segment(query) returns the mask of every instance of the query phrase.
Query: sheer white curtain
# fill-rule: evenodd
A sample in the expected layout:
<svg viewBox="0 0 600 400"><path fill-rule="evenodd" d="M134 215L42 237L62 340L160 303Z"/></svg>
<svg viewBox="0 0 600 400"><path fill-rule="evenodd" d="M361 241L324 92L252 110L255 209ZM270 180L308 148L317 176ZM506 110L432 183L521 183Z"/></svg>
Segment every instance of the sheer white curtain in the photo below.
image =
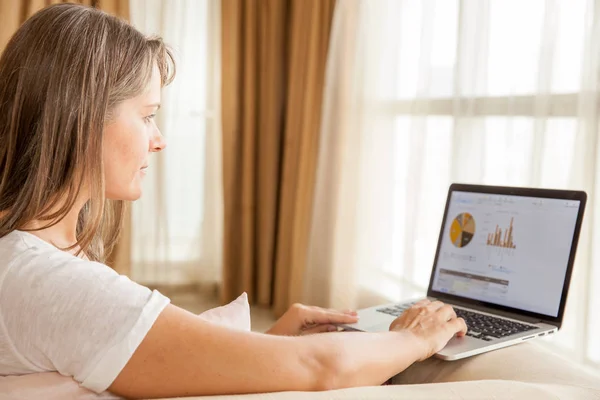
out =
<svg viewBox="0 0 600 400"><path fill-rule="evenodd" d="M600 10L598 1L492 0L340 0L336 7L329 56L315 205L307 269L305 301L340 308L370 306L383 299L397 300L425 294L437 242L447 189L451 182L585 189L589 198L568 304L564 328L550 344L590 363L600 363L600 270L599 265L600 223L596 211L598 204L598 82L600 46Z"/></svg>
<svg viewBox="0 0 600 400"><path fill-rule="evenodd" d="M131 23L147 35L160 35L174 51L177 64L176 80L163 90L161 108L157 116L157 123L167 141L166 150L152 157L150 167L144 183L143 197L132 205L132 233L131 237L132 279L148 285L182 285L201 282L217 282L221 265L222 211L220 110L220 0L130 0Z"/></svg>

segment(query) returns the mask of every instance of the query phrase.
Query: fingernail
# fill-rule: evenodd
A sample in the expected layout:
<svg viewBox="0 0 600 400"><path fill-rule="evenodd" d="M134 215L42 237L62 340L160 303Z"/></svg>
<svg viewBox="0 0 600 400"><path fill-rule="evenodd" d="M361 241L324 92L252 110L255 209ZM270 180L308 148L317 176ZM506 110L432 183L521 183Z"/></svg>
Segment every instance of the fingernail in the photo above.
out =
<svg viewBox="0 0 600 400"><path fill-rule="evenodd" d="M346 314L355 316L358 315L357 311L352 310L348 310L344 312L346 313Z"/></svg>
<svg viewBox="0 0 600 400"><path fill-rule="evenodd" d="M334 326L330 326L329 328L328 326L328 331L330 332L337 331L338 329L338 328Z"/></svg>

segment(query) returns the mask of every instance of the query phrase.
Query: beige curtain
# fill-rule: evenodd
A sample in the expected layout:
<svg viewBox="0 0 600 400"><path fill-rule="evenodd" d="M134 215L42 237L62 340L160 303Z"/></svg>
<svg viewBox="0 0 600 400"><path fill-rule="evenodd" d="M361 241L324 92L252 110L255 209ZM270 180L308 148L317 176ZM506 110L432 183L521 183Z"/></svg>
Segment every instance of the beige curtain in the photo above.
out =
<svg viewBox="0 0 600 400"><path fill-rule="evenodd" d="M138 29L148 35L158 35L174 50L177 74L175 80L162 90L161 107L155 122L167 140L167 150L151 156L149 172L142 184L142 197L131 204L131 224L130 247L123 242L120 249L130 248L130 253L120 252L114 265L116 269L130 264L129 277L139 283L169 293L190 292L213 293L221 278L222 230L223 221L221 137L220 115L221 61L220 0L130 0L130 22Z"/></svg>
<svg viewBox="0 0 600 400"><path fill-rule="evenodd" d="M2 51L15 31L19 28L21 24L36 12L49 5L64 2L55 0L0 0L0 52ZM109 258L108 264L115 267L118 272L127 274L129 270L129 253L130 241L129 237L130 233L130 223L129 214L127 214L124 228L122 238L112 254ZM129 20L129 0L82 0L70 2L92 6L127 20Z"/></svg>
<svg viewBox="0 0 600 400"><path fill-rule="evenodd" d="M52 4L66 2L57 0L0 0L0 51L2 50L12 35L24 21L36 12L45 7ZM71 2L84 4L96 7L114 15L127 19L129 18L129 0L82 0L80 1L71 1Z"/></svg>
<svg viewBox="0 0 600 400"><path fill-rule="evenodd" d="M264 306L272 306L276 314L284 312L290 304L301 299L308 234L315 177L325 66L335 0L223 0L222 5L222 107L223 141L224 225L223 280L222 301L229 301L244 291L248 292L251 301Z"/></svg>

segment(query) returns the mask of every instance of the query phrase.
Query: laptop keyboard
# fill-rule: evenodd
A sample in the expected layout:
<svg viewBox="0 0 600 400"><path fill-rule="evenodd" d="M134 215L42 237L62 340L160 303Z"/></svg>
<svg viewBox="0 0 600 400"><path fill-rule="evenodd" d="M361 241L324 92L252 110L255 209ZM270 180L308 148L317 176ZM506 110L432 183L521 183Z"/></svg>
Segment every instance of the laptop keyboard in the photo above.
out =
<svg viewBox="0 0 600 400"><path fill-rule="evenodd" d="M498 339L531 330L537 329L537 327L504 319L460 309L455 308L455 311L458 317L462 317L466 322L468 329L467 336L478 338L487 341L493 340L494 338Z"/></svg>
<svg viewBox="0 0 600 400"><path fill-rule="evenodd" d="M458 317L462 317L466 322L468 329L467 336L477 338L485 341L489 341L532 330L537 329L536 326L529 325L487 315L456 308L454 309ZM405 310L412 306L415 302L410 303L404 303L378 309L376 311L397 317L401 315Z"/></svg>
<svg viewBox="0 0 600 400"><path fill-rule="evenodd" d="M375 310L379 312L380 312L397 317L401 315L404 311L412 306L416 302L412 302L410 303L404 303L378 309Z"/></svg>

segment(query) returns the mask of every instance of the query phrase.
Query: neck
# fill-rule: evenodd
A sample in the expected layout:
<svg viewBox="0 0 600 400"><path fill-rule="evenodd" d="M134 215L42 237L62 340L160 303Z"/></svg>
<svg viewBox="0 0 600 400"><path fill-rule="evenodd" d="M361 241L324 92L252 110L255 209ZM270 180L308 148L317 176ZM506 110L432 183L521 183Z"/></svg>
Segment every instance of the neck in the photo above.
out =
<svg viewBox="0 0 600 400"><path fill-rule="evenodd" d="M67 214L57 223L49 227L45 228L49 221L44 221L34 220L24 226L24 229L55 246L59 248L66 248L74 245L77 241L77 223L79 214L88 199L80 198L79 197ZM62 204L58 204L55 208L51 209L50 213L57 211ZM75 252L78 250L74 248Z"/></svg>

